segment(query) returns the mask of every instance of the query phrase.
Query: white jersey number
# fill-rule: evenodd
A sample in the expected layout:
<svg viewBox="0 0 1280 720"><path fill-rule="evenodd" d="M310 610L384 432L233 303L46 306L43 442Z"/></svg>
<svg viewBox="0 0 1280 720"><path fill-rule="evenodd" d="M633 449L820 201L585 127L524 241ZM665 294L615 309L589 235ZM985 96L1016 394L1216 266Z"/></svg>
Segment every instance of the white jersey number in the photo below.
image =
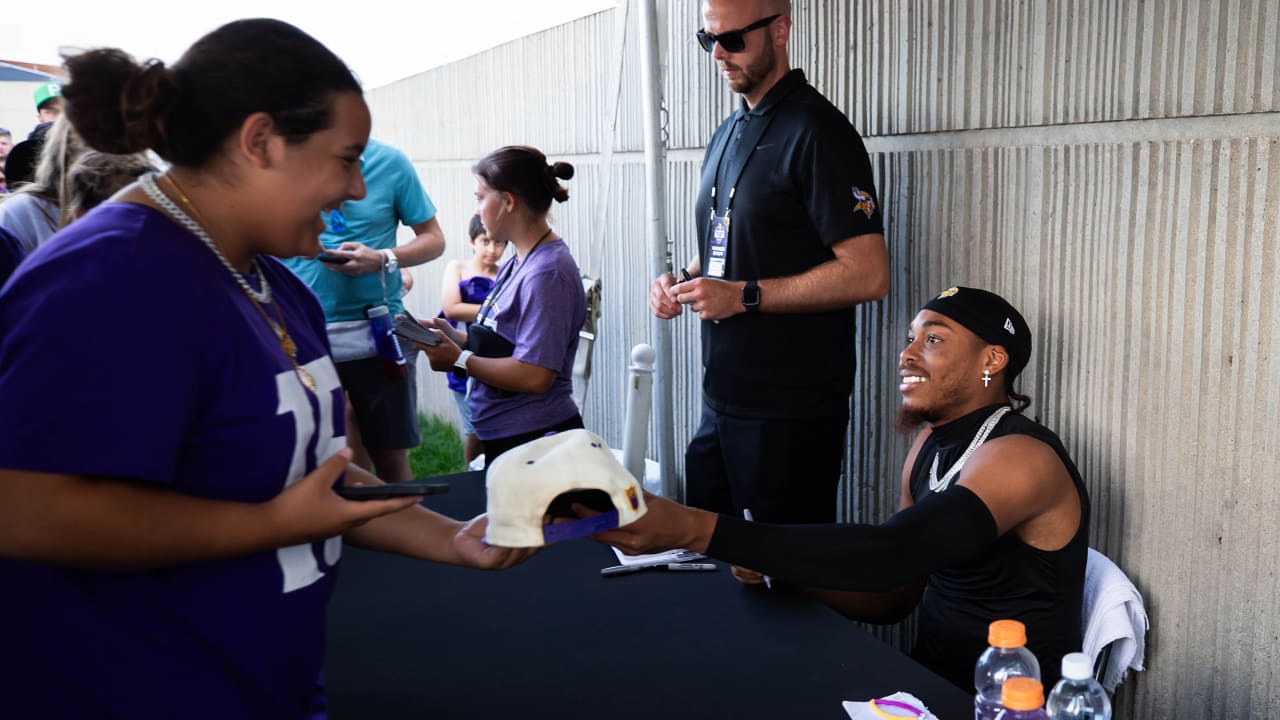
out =
<svg viewBox="0 0 1280 720"><path fill-rule="evenodd" d="M276 414L292 416L294 423L294 447L289 471L284 487L289 487L305 476L308 465L314 467L346 445L344 437L335 437L333 419L335 390L340 389L340 383L331 358L326 355L309 362L304 367L316 380L320 426L317 430L308 391L303 386L293 371L280 372L276 377L279 405ZM339 561L343 538L336 536L323 541L323 568L316 551L316 542L277 549L276 554L283 576L283 592L287 593L309 586L323 577L326 571ZM308 458L307 454L313 435L315 440L313 457Z"/></svg>

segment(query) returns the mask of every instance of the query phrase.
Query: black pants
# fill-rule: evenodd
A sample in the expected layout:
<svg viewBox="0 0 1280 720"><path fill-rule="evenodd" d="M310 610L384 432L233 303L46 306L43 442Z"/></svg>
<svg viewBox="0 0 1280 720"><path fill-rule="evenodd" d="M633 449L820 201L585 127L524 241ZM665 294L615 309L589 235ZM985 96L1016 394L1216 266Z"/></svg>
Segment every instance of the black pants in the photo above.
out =
<svg viewBox="0 0 1280 720"><path fill-rule="evenodd" d="M686 450L686 501L688 505L740 517L744 508L751 510L755 520L782 523L828 523L836 521L836 499L845 447L846 417L807 419L762 419L737 417L718 413L704 402L700 427Z"/></svg>
<svg viewBox="0 0 1280 720"><path fill-rule="evenodd" d="M483 440L486 467L492 464L495 459L503 453L513 448L552 433L585 427L580 413L575 413L571 418L562 422L530 432L501 438Z"/></svg>

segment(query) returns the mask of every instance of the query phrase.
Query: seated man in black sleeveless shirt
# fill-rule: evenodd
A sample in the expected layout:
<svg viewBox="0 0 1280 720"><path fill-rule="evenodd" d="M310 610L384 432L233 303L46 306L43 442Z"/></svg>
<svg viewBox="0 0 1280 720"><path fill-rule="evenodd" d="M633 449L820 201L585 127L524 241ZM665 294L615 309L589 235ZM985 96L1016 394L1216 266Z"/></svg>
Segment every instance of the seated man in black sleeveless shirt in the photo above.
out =
<svg viewBox="0 0 1280 720"><path fill-rule="evenodd" d="M926 304L912 322L899 363L902 403L897 423L904 432L926 425L915 439L903 466L901 510L881 525L768 525L689 508L650 495L647 515L628 526L596 536L631 553L686 548L808 588L850 617L875 622L894 622L920 606L919 633L912 656L960 687L972 689L974 664L987 645L987 624L1000 618L1018 619L1027 626L1028 645L1038 658L1046 688L1057 681L1062 654L1079 650L1082 638L1081 611L1090 505L1083 481L1056 434L1020 414L1030 401L1012 391L1013 382L1031 355L1031 332L1019 312L997 295L973 288L951 288Z"/></svg>

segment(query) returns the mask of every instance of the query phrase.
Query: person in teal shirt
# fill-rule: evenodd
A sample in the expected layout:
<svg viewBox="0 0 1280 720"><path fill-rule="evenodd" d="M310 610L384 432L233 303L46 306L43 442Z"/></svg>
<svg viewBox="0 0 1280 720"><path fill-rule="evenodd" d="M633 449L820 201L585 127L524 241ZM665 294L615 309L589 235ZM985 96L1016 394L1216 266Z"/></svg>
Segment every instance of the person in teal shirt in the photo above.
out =
<svg viewBox="0 0 1280 720"><path fill-rule="evenodd" d="M409 373L390 373L377 354L368 320L368 308L385 305L393 316L403 312L401 269L431 261L442 254L446 245L434 205L423 188L411 161L402 151L371 138L359 160L367 189L365 197L324 213L325 230L320 237L325 259L293 258L284 261L316 294L324 311L332 352L348 402L348 443L356 453L356 460L388 482L412 479L407 451L421 443L416 420L416 389L412 367L413 347L406 343L403 354L410 360ZM415 238L400 246L396 243L400 224L412 228Z"/></svg>

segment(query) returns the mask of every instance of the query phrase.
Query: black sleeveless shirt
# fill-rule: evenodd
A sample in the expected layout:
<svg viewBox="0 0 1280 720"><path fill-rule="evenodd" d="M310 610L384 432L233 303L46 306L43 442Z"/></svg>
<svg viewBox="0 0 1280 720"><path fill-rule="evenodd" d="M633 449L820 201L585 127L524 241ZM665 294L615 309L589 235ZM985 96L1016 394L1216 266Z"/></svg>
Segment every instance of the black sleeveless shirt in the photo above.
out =
<svg viewBox="0 0 1280 720"><path fill-rule="evenodd" d="M1026 545L1012 531L999 538L988 553L971 563L931 573L920 606L918 638L912 656L961 688L973 690L974 665L987 646L987 625L997 619L1019 619L1027 628L1028 646L1038 659L1046 695L1059 678L1062 655L1081 650L1083 585L1087 558L1090 506L1087 491L1078 471L1055 433L1020 414L1008 413L997 423L988 440L1009 435L1028 435L1051 447L1068 470L1080 497L1081 515L1077 532L1063 548L1049 552ZM940 477L960 458L981 426L1001 405L992 405L975 411L952 422L934 428L917 455L910 476L910 492L917 503L932 493L927 479L936 454L938 458L937 472Z"/></svg>

